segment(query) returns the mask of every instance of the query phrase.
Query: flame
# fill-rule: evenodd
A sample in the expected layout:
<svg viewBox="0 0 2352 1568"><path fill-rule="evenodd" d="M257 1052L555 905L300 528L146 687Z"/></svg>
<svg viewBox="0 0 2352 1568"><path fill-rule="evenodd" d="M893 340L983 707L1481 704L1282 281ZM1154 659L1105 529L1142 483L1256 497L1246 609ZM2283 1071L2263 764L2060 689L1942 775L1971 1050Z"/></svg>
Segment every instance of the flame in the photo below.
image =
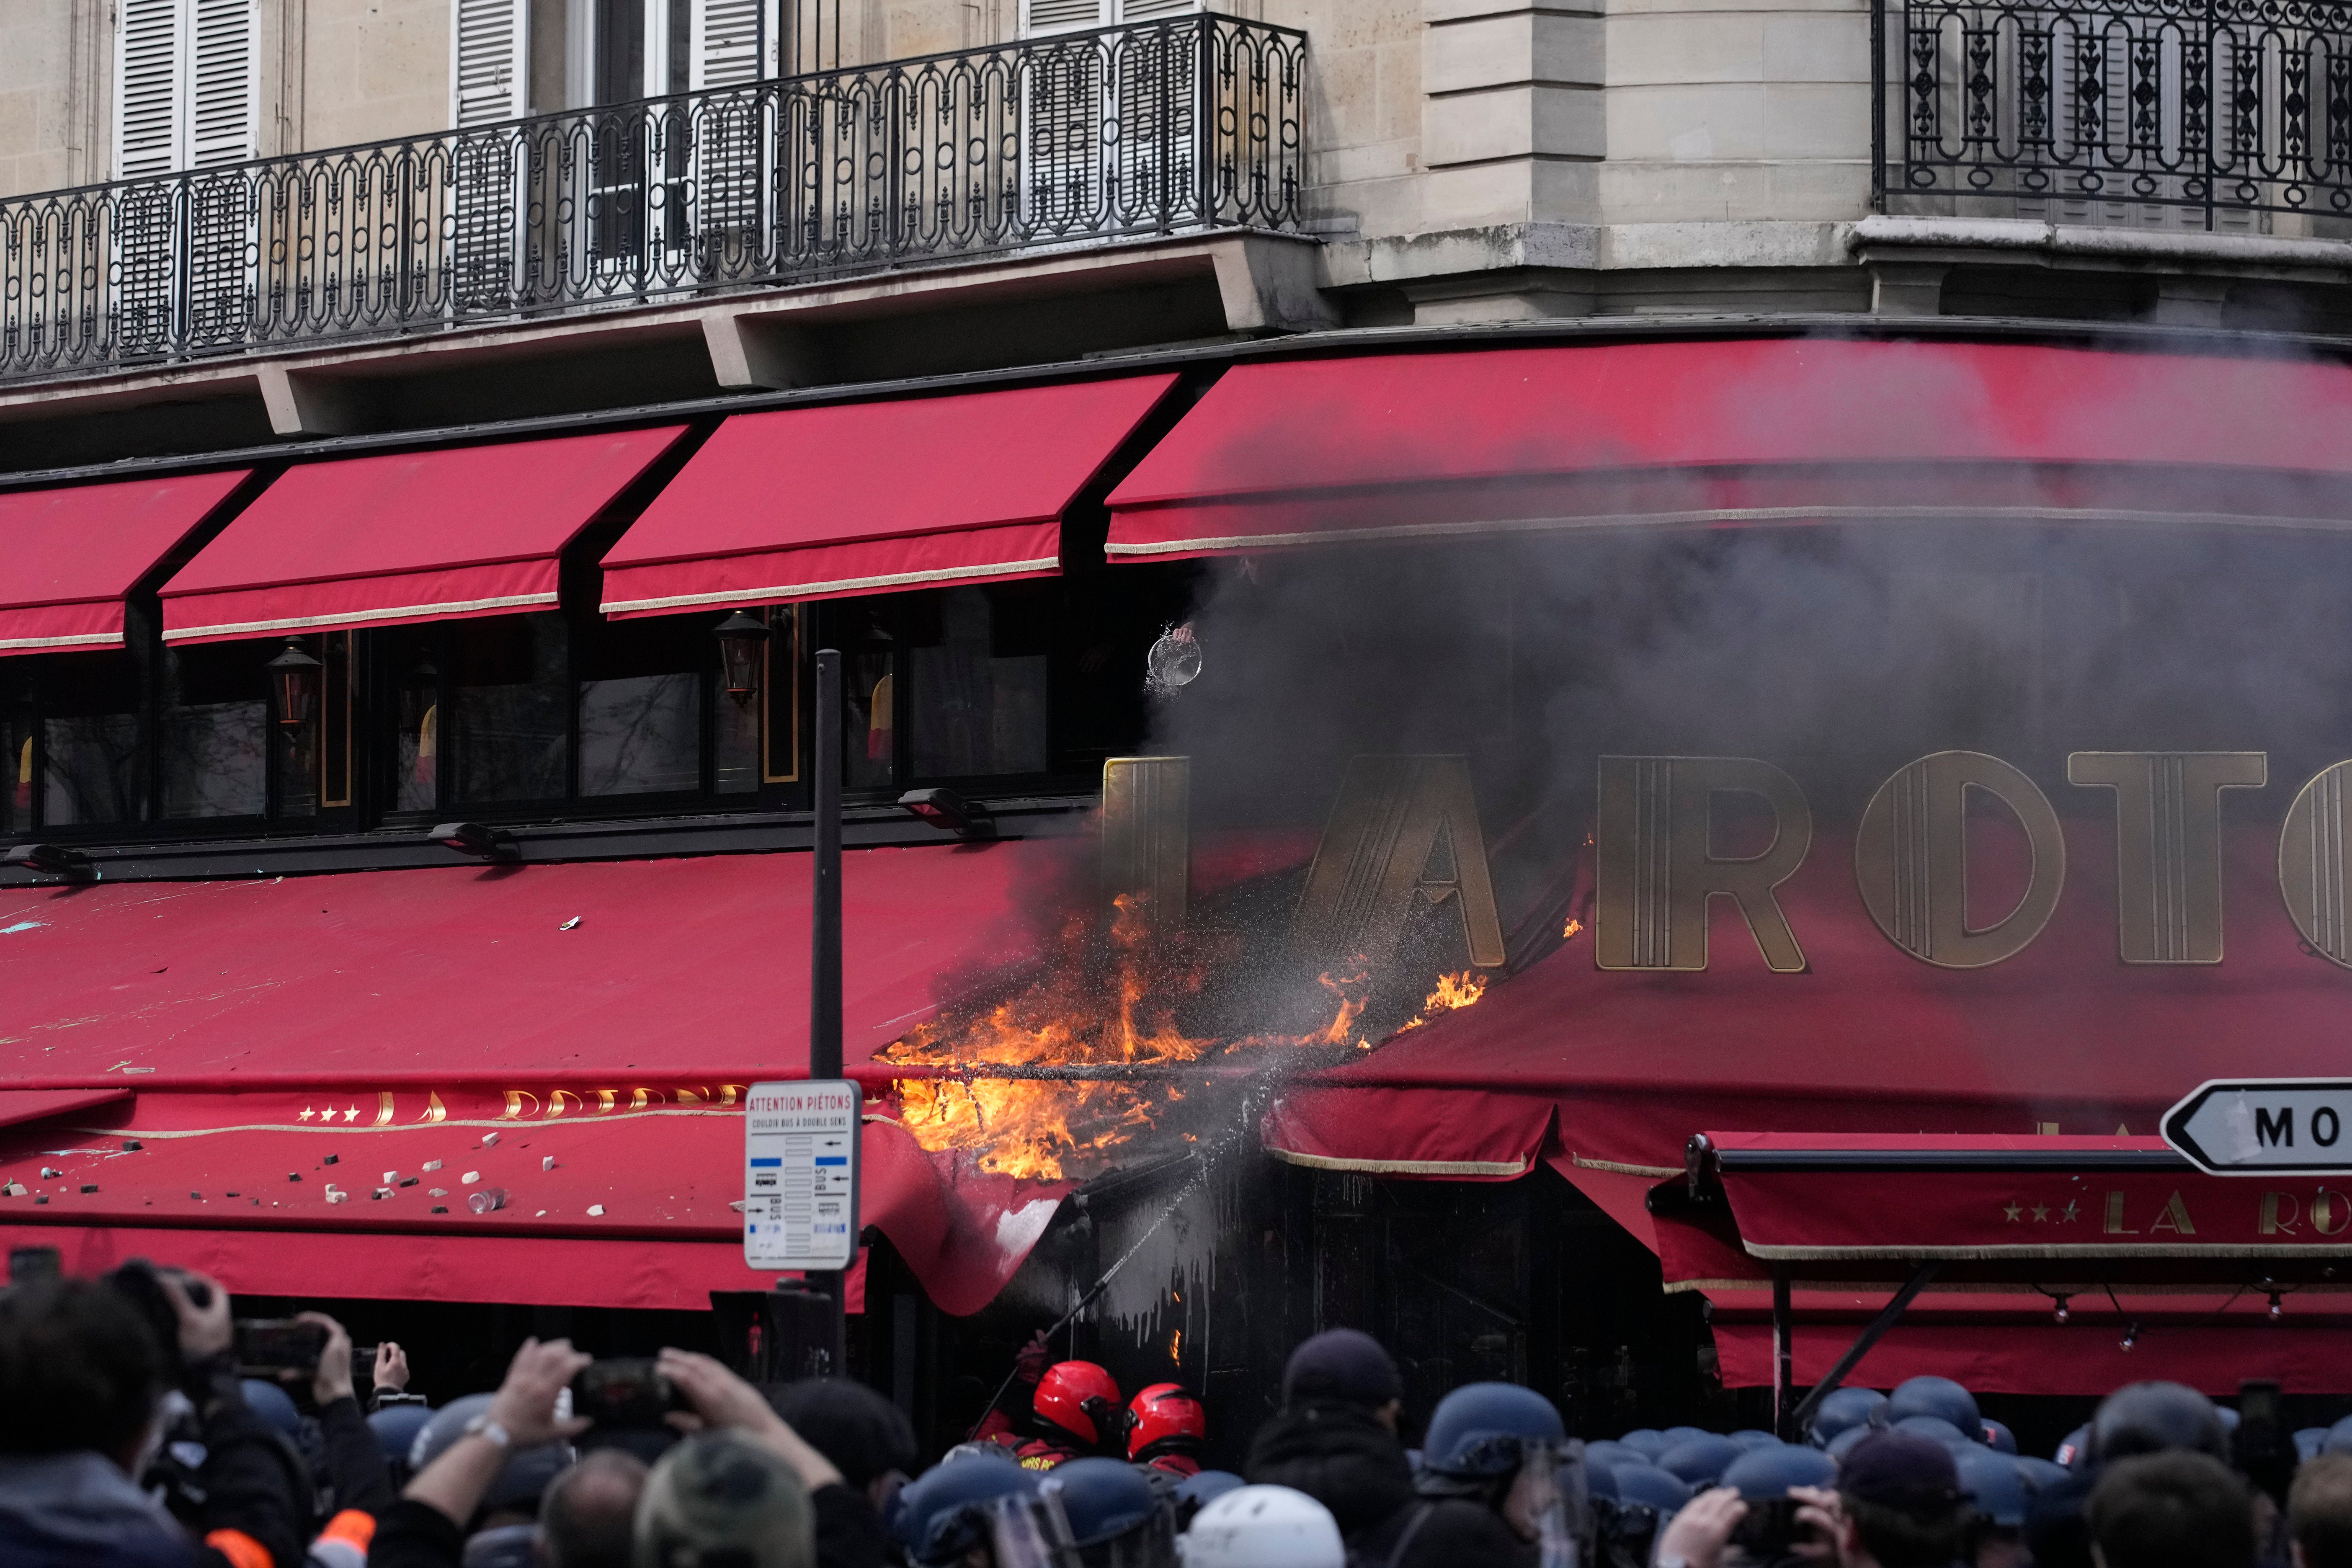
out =
<svg viewBox="0 0 2352 1568"><path fill-rule="evenodd" d="M1245 1052L1302 1047L1369 1049L1393 1029L1366 1026L1365 1014L1377 994L1370 965L1360 957L1317 976L1330 1010L1324 1022L1296 1033L1266 1032L1223 1037L1189 1033L1179 1020L1180 1009L1202 995L1213 974L1249 955L1245 933L1196 930L1156 939L1144 894L1115 898L1108 929L1084 910L1064 918L1037 977L989 1003L922 1026L877 1055L878 1061L952 1068L984 1063L1024 1067L1161 1066ZM899 1120L926 1150L967 1155L981 1171L1026 1179L1058 1180L1099 1171L1121 1144L1155 1126L1160 1112L1187 1098L1184 1087L1160 1079L1125 1081L945 1077L900 1080ZM1466 970L1443 975L1406 1029L1479 1000L1488 982L1485 974Z"/></svg>
<svg viewBox="0 0 2352 1568"><path fill-rule="evenodd" d="M1562 932L1563 941L1574 939L1583 929L1583 921L1571 915L1567 921Z"/></svg>
<svg viewBox="0 0 2352 1568"><path fill-rule="evenodd" d="M1191 1062L1228 1048L1344 1044L1366 1004L1360 994L1369 973L1322 975L1335 1011L1328 1024L1307 1034L1252 1036L1232 1041L1190 1036L1176 1023L1176 1005L1200 993L1212 971L1214 943L1155 942L1143 894L1117 897L1107 934L1082 912L1066 917L1040 977L971 1016L924 1025L878 1054L879 1061L950 1066L981 1062L1021 1066L1118 1066ZM969 1152L982 1171L1048 1181L1102 1167L1112 1149L1153 1125L1156 1111L1186 1097L1183 1088L1167 1083L977 1079L904 1079L900 1085L901 1121L927 1150Z"/></svg>
<svg viewBox="0 0 2352 1568"><path fill-rule="evenodd" d="M1182 1331L1179 1329L1172 1333L1168 1353L1171 1362L1181 1363L1181 1352Z"/></svg>

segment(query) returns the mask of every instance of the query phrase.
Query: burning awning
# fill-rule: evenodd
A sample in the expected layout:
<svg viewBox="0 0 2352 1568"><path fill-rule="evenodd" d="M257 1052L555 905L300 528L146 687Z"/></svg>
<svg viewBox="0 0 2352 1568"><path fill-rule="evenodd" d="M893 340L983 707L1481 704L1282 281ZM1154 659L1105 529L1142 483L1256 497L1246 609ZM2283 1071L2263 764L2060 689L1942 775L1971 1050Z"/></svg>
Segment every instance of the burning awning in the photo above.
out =
<svg viewBox="0 0 2352 1568"><path fill-rule="evenodd" d="M751 1080L805 1073L806 965L784 957L808 951L809 857L785 854L667 861L374 872L253 881L19 889L0 895L0 981L12 999L4 1060L16 1094L98 1094L104 1103L53 1101L0 1135L0 1226L16 1245L47 1240L91 1257L180 1255L218 1261L234 1289L287 1289L288 1258L331 1259L304 1292L608 1305L703 1305L708 1289L761 1288L740 1259L739 1096ZM860 850L845 857L845 1056L853 1068L1018 953L1017 889L1060 877L1066 844L1005 842L981 847ZM1049 1222L1066 1184L1015 1182L924 1153L878 1097L867 1104L864 1208L946 1310L974 1311L999 1290Z"/></svg>
<svg viewBox="0 0 2352 1568"><path fill-rule="evenodd" d="M1777 339L1546 347L1295 360L1240 366L1226 374L1110 496L1112 559L1156 559L1350 542L1424 540L1626 525L1803 523L1844 519L2162 520L2336 525L2352 514L2351 459L2329 434L2352 410L2352 369L2343 365L2171 354L2129 354L2012 343L1840 342ZM2249 471L2275 481L2248 488Z"/></svg>
<svg viewBox="0 0 2352 1568"><path fill-rule="evenodd" d="M124 642L124 599L142 577L152 571L232 495L247 472L235 470L146 480L0 495L0 654L120 647Z"/></svg>
<svg viewBox="0 0 2352 1568"><path fill-rule="evenodd" d="M896 591L917 586L1036 577L1060 571L1062 514L1174 384L1174 376L1161 375L947 396L784 410L729 417L604 559L604 612L617 617L670 613L693 606L759 604Z"/></svg>
<svg viewBox="0 0 2352 1568"><path fill-rule="evenodd" d="M192 642L521 612L556 604L559 555L567 543L667 451L683 432L670 427L387 455L299 465L285 473L162 589L165 641Z"/></svg>

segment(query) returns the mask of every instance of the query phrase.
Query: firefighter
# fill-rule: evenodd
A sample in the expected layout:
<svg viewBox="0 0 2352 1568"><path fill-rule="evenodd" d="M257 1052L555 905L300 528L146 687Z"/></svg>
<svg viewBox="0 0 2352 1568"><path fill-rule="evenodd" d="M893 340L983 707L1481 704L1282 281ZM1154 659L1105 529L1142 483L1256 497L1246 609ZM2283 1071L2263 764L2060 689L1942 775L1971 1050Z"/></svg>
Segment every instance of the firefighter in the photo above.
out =
<svg viewBox="0 0 2352 1568"><path fill-rule="evenodd" d="M1169 1383L1151 1385L1141 1391L1129 1405L1127 1420L1127 1457L1131 1463L1164 1471L1181 1479L1198 1475L1206 1433L1205 1413L1198 1399L1178 1384Z"/></svg>
<svg viewBox="0 0 2352 1568"><path fill-rule="evenodd" d="M1115 1379L1099 1364L1076 1360L1046 1364L1051 1352L1042 1331L1022 1351L1004 1400L984 1418L975 1436L1010 1449L1022 1467L1038 1470L1051 1469L1070 1459L1087 1457L1124 1458L1126 1424Z"/></svg>

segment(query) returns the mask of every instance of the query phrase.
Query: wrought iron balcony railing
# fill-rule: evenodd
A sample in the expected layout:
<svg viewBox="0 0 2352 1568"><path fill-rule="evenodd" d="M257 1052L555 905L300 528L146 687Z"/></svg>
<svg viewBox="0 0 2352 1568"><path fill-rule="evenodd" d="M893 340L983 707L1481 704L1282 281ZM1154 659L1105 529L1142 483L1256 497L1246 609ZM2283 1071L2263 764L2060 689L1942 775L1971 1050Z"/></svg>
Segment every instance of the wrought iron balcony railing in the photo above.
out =
<svg viewBox="0 0 2352 1568"><path fill-rule="evenodd" d="M769 286L884 267L1104 237L1217 227L1294 228L1300 215L1304 34L1206 14L811 75L451 132L0 201L0 381L182 360Z"/></svg>
<svg viewBox="0 0 2352 1568"><path fill-rule="evenodd" d="M1874 89L1880 210L2333 235L2347 229L2327 220L2352 217L2352 8L2325 0L1874 0Z"/></svg>

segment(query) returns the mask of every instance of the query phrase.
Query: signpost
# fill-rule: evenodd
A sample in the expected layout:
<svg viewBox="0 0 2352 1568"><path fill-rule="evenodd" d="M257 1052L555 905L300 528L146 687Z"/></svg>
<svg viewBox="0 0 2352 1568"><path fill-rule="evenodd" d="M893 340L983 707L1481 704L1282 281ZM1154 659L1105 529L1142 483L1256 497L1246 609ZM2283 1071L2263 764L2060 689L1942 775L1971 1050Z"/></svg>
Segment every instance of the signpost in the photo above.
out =
<svg viewBox="0 0 2352 1568"><path fill-rule="evenodd" d="M854 1264L858 1244L858 1135L863 1090L853 1080L831 1079L766 1082L751 1085L746 1101L744 1246L747 1265L761 1271L834 1271Z"/></svg>
<svg viewBox="0 0 2352 1568"><path fill-rule="evenodd" d="M2273 1079L2207 1081L2167 1112L2161 1123L2163 1136L2172 1147L2206 1173L2221 1176L2291 1173L2315 1175L2352 1175L2352 1079Z"/></svg>

